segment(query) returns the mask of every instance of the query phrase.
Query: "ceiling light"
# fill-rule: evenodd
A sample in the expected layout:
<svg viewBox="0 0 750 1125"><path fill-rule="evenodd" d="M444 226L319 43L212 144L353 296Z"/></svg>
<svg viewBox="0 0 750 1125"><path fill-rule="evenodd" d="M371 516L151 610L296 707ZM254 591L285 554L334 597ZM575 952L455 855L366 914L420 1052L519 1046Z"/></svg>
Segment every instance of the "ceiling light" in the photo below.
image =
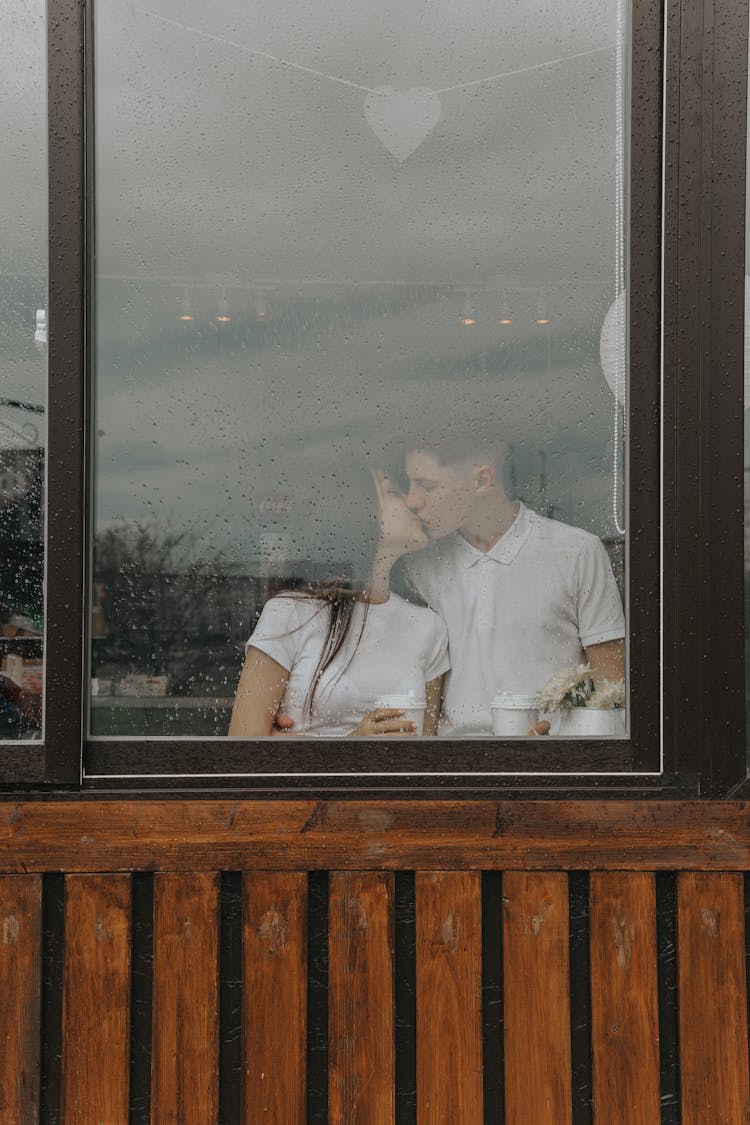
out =
<svg viewBox="0 0 750 1125"><path fill-rule="evenodd" d="M192 311L192 307L190 297L186 289L184 291L180 303L179 320L182 322L190 322L194 319Z"/></svg>
<svg viewBox="0 0 750 1125"><path fill-rule="evenodd" d="M498 324L504 326L510 326L513 322L511 311L507 301L503 300L501 303L498 315Z"/></svg>
<svg viewBox="0 0 750 1125"><path fill-rule="evenodd" d="M474 326L477 322L476 314L468 293L467 292L459 322L464 326Z"/></svg>
<svg viewBox="0 0 750 1125"><path fill-rule="evenodd" d="M547 307L546 301L543 297L539 302L537 308L537 314L534 323L540 326L546 326L551 323Z"/></svg>
<svg viewBox="0 0 750 1125"><path fill-rule="evenodd" d="M218 324L226 324L230 323L232 318L229 314L229 305L226 296L223 294L219 302L218 311L214 321Z"/></svg>

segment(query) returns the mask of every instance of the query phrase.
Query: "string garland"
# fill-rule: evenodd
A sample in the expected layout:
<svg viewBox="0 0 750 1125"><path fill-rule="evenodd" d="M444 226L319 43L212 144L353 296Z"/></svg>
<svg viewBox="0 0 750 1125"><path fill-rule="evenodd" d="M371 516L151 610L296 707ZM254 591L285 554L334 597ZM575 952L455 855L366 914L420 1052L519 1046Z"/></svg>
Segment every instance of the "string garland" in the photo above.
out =
<svg viewBox="0 0 750 1125"><path fill-rule="evenodd" d="M627 306L625 276L625 192L624 179L625 157L625 111L624 96L625 82L624 49L624 23L623 0L618 0L616 20L616 62L615 67L616 89L615 124L615 206L616 210L615 259L615 329L616 349L615 354L613 424L613 478L612 511L616 532L624 537L626 530L624 520L620 522L620 497L619 468L620 446L620 413L622 409L622 438L623 450L626 445L627 414L625 409L626 359L625 351Z"/></svg>
<svg viewBox="0 0 750 1125"><path fill-rule="evenodd" d="M624 0L618 0L616 14L615 74L616 81L615 130L615 300L613 307L616 347L613 394L613 463L612 516L617 533L624 536L626 529L621 517L619 457L627 442L627 415L625 410L626 360L625 350L627 306L625 276L625 119ZM424 106L428 118L416 123L416 133L401 147L386 135L387 123L375 121L371 101L365 102L365 115L373 131L399 161L406 159L433 128L440 116L438 96L485 85L611 51L612 47L601 47L557 57L543 62L432 90L420 87L408 93L415 98L433 101L433 107ZM133 10L162 24L223 45L280 66L365 93L370 98L399 97L391 87L371 87L294 61L161 15L134 4Z"/></svg>
<svg viewBox="0 0 750 1125"><path fill-rule="evenodd" d="M211 41L232 47L245 53L265 59L276 64L367 93L380 93L382 88L373 88L336 75L330 74L230 39L226 38L160 15L144 8L133 6L136 12L167 25L182 30ZM612 47L601 47L563 56L526 67L516 69L438 89L430 92L437 95L458 91L535 71L593 55L610 52Z"/></svg>

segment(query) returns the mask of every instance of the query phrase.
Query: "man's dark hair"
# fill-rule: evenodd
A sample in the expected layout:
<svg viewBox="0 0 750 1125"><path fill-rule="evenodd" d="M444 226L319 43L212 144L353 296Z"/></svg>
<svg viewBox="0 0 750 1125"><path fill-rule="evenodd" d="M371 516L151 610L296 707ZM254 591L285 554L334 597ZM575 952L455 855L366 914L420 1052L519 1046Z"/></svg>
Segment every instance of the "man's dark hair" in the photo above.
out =
<svg viewBox="0 0 750 1125"><path fill-rule="evenodd" d="M497 481L502 483L509 496L514 494L513 447L502 436L491 420L482 420L459 428L447 426L442 432L418 432L410 434L405 443L407 451L421 450L432 454L440 465L457 465L473 460L494 465Z"/></svg>
<svg viewBox="0 0 750 1125"><path fill-rule="evenodd" d="M439 432L418 432L409 436L406 447L410 450L423 450L430 453L443 465L457 464L475 458L492 463L499 472L508 460L510 447L490 421L482 420L459 428L448 425Z"/></svg>

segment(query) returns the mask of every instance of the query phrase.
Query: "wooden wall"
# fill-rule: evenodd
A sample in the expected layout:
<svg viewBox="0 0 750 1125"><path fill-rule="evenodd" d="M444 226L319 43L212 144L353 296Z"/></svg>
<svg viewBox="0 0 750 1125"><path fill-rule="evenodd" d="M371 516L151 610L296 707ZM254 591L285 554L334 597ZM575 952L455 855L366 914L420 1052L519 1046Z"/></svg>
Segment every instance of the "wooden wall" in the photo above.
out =
<svg viewBox="0 0 750 1125"><path fill-rule="evenodd" d="M738 803L81 801L0 805L0 1123L80 1125L294 1123L460 1125L657 1125L736 1125L750 1121L744 872L750 868L750 806Z"/></svg>

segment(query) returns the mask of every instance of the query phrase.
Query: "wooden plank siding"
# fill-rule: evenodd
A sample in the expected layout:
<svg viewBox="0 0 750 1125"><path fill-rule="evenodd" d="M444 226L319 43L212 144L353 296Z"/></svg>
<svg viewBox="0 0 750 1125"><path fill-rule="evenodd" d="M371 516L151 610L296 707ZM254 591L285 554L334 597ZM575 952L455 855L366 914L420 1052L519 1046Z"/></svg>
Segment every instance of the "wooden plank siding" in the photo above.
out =
<svg viewBox="0 0 750 1125"><path fill-rule="evenodd" d="M541 828L547 809L518 809L519 839L530 847L528 867L521 867L515 820L501 806L492 804L495 832L481 839L486 811L479 805L479 839L470 842L463 812L434 806L452 859L465 838L472 861L485 848L485 864L440 865L445 846L422 804L386 817L384 804L354 808L278 803L279 869L263 868L252 843L255 834L266 863L273 833L267 805L232 803L225 820L202 800L183 807L183 827L167 840L144 801L133 803L133 842L125 841L121 814L107 818L108 802L81 813L77 840L62 839L57 862L37 868L44 850L39 805L20 814L30 830L33 873L0 875L0 1122L39 1125L40 1119L72 1125L128 1122L189 1125L301 1125L308 1120L308 1087L327 1092L327 1117L317 1099L315 1122L391 1125L405 1105L417 1125L480 1125L495 1118L511 1125L563 1125L583 1119L597 1125L656 1125L678 1077L677 1102L664 1119L690 1125L746 1125L750 1120L744 871L715 865L728 848L737 863L748 845L748 810L743 804L702 810L663 847L678 864L676 910L664 900L677 936L677 1018L665 1009L664 980L673 977L658 929L655 887L658 848L643 860L624 811L606 810L599 834L613 829L625 843L622 869L600 864L599 843L575 843L579 871L588 871L588 907L577 876L573 935L568 920L573 833L559 845ZM314 854L328 873L327 991L328 1061L308 1033L308 870L301 863ZM148 959L133 956L131 872L155 871ZM147 994L152 1039L131 1052L132 1015L131 974L137 965L140 1006ZM45 938L43 919L61 909L58 878L42 883L42 869L57 873L75 851L77 870L65 874L64 912L56 939ZM242 872L242 915L220 915L220 878L222 872ZM580 973L590 996L589 1087L581 1076L580 1000ZM233 967L222 964L221 916L243 946ZM697 850L721 823L732 838L699 856ZM229 979L238 1022L223 1023L220 1007ZM147 838L153 847L144 863L114 873L109 867L135 858ZM141 1092L151 1076L150 1110L132 1103L131 1084ZM22 867L26 858L22 837L14 838L13 863ZM589 960L568 955L583 933ZM654 810L650 825L675 823L668 811ZM679 1052L677 1071L659 1074L671 1052ZM414 871L414 879L399 876L399 913L394 908L397 871ZM630 811L642 830L648 817L640 804ZM578 811L577 832L596 815ZM353 853L340 864L344 840L352 841ZM503 872L482 884L482 869ZM62 980L62 1003L50 992ZM59 822L50 802L49 830ZM227 1053L224 1035L238 1045ZM406 865L417 854L425 866ZM48 1060L60 1049L60 1067Z"/></svg>
<svg viewBox="0 0 750 1125"><path fill-rule="evenodd" d="M571 1070L568 887L566 875L558 872L510 872L503 877L503 916L506 1125L532 1125L536 1122L553 1122L557 1125L572 1125L572 1077Z"/></svg>
<svg viewBox="0 0 750 1125"><path fill-rule="evenodd" d="M307 878L302 872L253 872L245 875L243 883L243 959L244 1125L304 1125L306 1118L306 1086Z"/></svg>
<svg viewBox="0 0 750 1125"><path fill-rule="evenodd" d="M395 1125L393 936L394 879L392 874L376 872L334 872L330 880L329 928L329 1120L337 1125Z"/></svg>
<svg viewBox="0 0 750 1125"><path fill-rule="evenodd" d="M65 925L65 947L62 1026L62 1118L66 1125L129 1125L129 1099L130 927L131 890L129 877L123 875L75 874L66 877Z"/></svg>
<svg viewBox="0 0 750 1125"><path fill-rule="evenodd" d="M750 871L750 803L685 801L365 801L120 800L60 801L0 804L0 874L52 871L85 872L105 866L107 871L324 870L549 870Z"/></svg>
<svg viewBox="0 0 750 1125"><path fill-rule="evenodd" d="M417 1125L483 1125L481 992L481 878L476 872L418 872L416 878L417 1079Z"/></svg>
<svg viewBox="0 0 750 1125"><path fill-rule="evenodd" d="M41 976L42 906L42 880L40 876L15 875L0 878L0 1120L6 1125L37 1125L39 1118Z"/></svg>
<svg viewBox="0 0 750 1125"><path fill-rule="evenodd" d="M215 874L177 874L159 873L155 880L154 890L152 1075L151 1112L153 1125L218 1125L218 991L219 987L218 878Z"/></svg>
<svg viewBox="0 0 750 1125"><path fill-rule="evenodd" d="M740 876L733 874L684 872L678 878L678 945L682 1102L682 1125L700 1125L709 1121L714 1125L733 1125L750 1121L750 1088L748 1080L748 1019L745 965L743 888Z"/></svg>
<svg viewBox="0 0 750 1125"><path fill-rule="evenodd" d="M614 1125L649 1125L660 1120L659 1055L656 938L656 901L654 876L650 873L597 872L590 876L590 936L593 1076L595 1119Z"/></svg>

